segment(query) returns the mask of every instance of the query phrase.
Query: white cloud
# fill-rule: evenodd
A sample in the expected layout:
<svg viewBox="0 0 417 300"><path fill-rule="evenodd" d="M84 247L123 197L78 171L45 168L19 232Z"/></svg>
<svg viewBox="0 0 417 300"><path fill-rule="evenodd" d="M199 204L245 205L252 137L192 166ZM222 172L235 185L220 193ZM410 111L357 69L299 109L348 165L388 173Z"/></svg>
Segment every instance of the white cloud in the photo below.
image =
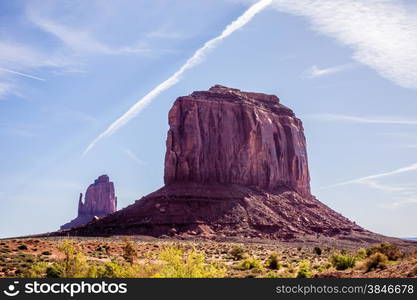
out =
<svg viewBox="0 0 417 300"><path fill-rule="evenodd" d="M55 70L60 70L74 64L69 59L58 56L53 53L48 53L40 51L31 46L10 41L0 40L0 77L4 81L0 83L0 98L13 94L18 95L19 93L18 84L15 82L16 76L24 77L38 80L39 81L44 81L44 79L40 77L28 74L35 69L44 68Z"/></svg>
<svg viewBox="0 0 417 300"><path fill-rule="evenodd" d="M1 99L5 96L9 94L10 94L14 87L12 87L14 86L8 83L0 82L0 99Z"/></svg>
<svg viewBox="0 0 417 300"><path fill-rule="evenodd" d="M383 204L379 205L383 208L391 209L395 209L400 208L406 206L417 204L417 198L404 198L397 201L390 203L386 204Z"/></svg>
<svg viewBox="0 0 417 300"><path fill-rule="evenodd" d="M401 200L395 202L380 204L381 207L390 209L394 208L398 208L407 205L417 203L417 185L407 186L392 186L380 183L378 180L382 178L398 175L409 172L417 171L417 163L408 166L391 171L385 172L380 173L368 176L362 177L347 181L342 182L321 188L321 189L325 189L348 185L353 184L362 184L367 186L371 188L380 190L384 192L393 193L393 197Z"/></svg>
<svg viewBox="0 0 417 300"><path fill-rule="evenodd" d="M372 116L362 117L346 115L334 114L316 114L312 115L307 115L307 117L322 121L333 121L346 122L359 123L378 124L382 124L405 125L413 125L411 126L417 125L417 120L413 119L408 119L399 117L379 116Z"/></svg>
<svg viewBox="0 0 417 300"><path fill-rule="evenodd" d="M307 77L312 78L314 78L332 74L344 71L345 70L352 68L352 65L350 64L344 64L346 65L332 66L334 67L325 68L321 69L315 65L314 65L308 70L306 72Z"/></svg>
<svg viewBox="0 0 417 300"><path fill-rule="evenodd" d="M32 11L29 13L30 20L37 26L43 30L53 35L68 47L74 51L86 54L104 54L109 55L128 54L132 54L149 52L149 49L140 45L140 43L136 46L132 47L128 46L124 47L114 47L103 43L98 40L90 33L84 30L77 28L73 28L59 24L51 19L41 17Z"/></svg>
<svg viewBox="0 0 417 300"><path fill-rule="evenodd" d="M158 85L142 98L138 101L125 113L115 121L103 132L90 143L83 153L83 156L87 154L101 139L111 135L126 124L152 102L154 98L167 89L179 82L184 72L192 68L202 61L208 52L214 48L224 39L247 24L255 15L271 4L272 0L262 0L253 5L235 20L225 27L221 34L209 40L200 48L194 52L193 56L188 59L173 75Z"/></svg>
<svg viewBox="0 0 417 300"><path fill-rule="evenodd" d="M380 75L403 87L410 88L417 88L417 4L413 1L383 0L287 0L274 0L273 6L279 11L307 17L311 23L314 30L334 38L344 45L349 46L353 51L353 59L376 70Z"/></svg>

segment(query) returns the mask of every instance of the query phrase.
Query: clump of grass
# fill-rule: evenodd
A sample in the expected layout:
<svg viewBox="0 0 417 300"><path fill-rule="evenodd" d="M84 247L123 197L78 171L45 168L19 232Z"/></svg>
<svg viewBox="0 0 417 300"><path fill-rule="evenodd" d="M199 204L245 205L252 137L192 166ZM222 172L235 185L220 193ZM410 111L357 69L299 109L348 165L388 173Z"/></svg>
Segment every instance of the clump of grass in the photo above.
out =
<svg viewBox="0 0 417 300"><path fill-rule="evenodd" d="M355 256L347 254L333 254L330 259L332 264L336 269L337 270L345 270L349 268L353 268L355 266L357 259Z"/></svg>
<svg viewBox="0 0 417 300"><path fill-rule="evenodd" d="M281 268L280 259L277 253L273 252L274 253L271 253L266 262L266 265L269 269L278 270Z"/></svg>
<svg viewBox="0 0 417 300"><path fill-rule="evenodd" d="M246 259L240 263L239 267L244 270L253 270L251 269L257 270L261 270L263 269L262 265L260 261L252 257Z"/></svg>
<svg viewBox="0 0 417 300"><path fill-rule="evenodd" d="M375 269L385 269L387 266L388 261L388 257L384 254L378 252L373 254L365 261L363 266L366 272L368 272Z"/></svg>
<svg viewBox="0 0 417 300"><path fill-rule="evenodd" d="M304 260L299 264L297 276L295 277L300 278L307 278L311 277L312 273L310 270L310 262L306 260Z"/></svg>
<svg viewBox="0 0 417 300"><path fill-rule="evenodd" d="M236 260L241 260L249 257L247 250L241 247L235 247L231 249L229 253L235 261Z"/></svg>

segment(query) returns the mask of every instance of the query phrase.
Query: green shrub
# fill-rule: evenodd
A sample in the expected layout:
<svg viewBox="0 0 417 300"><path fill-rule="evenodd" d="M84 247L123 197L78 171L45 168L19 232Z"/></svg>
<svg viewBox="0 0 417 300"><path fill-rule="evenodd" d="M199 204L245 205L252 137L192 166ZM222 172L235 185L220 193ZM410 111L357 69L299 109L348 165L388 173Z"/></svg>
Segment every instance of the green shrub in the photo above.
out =
<svg viewBox="0 0 417 300"><path fill-rule="evenodd" d="M46 277L49 278L59 278L63 277L63 273L62 270L58 264L54 264L49 266L47 266L45 271L46 273Z"/></svg>
<svg viewBox="0 0 417 300"><path fill-rule="evenodd" d="M266 262L266 265L269 269L278 270L281 268L280 259L277 253L273 252L275 253L271 253L269 257Z"/></svg>
<svg viewBox="0 0 417 300"><path fill-rule="evenodd" d="M153 277L160 278L215 278L224 277L225 271L223 267L217 264L207 262L203 253L193 250L186 254L180 249L172 247L168 247L160 252L159 257L161 263L158 267L159 269Z"/></svg>
<svg viewBox="0 0 417 300"><path fill-rule="evenodd" d="M367 250L365 248L361 248L357 250L357 258L360 259L364 259L368 256L367 254Z"/></svg>
<svg viewBox="0 0 417 300"><path fill-rule="evenodd" d="M364 266L365 271L368 272L375 269L385 269L387 265L388 261L388 259L386 255L378 252L373 254L365 261Z"/></svg>
<svg viewBox="0 0 417 300"><path fill-rule="evenodd" d="M44 251L40 254L47 256L51 255L51 252L48 251Z"/></svg>
<svg viewBox="0 0 417 300"><path fill-rule="evenodd" d="M378 253L384 254L390 261L396 261L399 259L404 257L404 253L400 250L398 246L385 242L387 243L382 243L378 245L375 245L368 250L369 256L373 254Z"/></svg>
<svg viewBox="0 0 417 300"><path fill-rule="evenodd" d="M132 241L127 238L124 238L123 240L124 244L123 249L123 257L128 263L133 264L137 258L137 252L134 245Z"/></svg>
<svg viewBox="0 0 417 300"><path fill-rule="evenodd" d="M234 248L230 250L230 254L234 260L241 260L249 257L247 250L241 247L234 247Z"/></svg>
<svg viewBox="0 0 417 300"><path fill-rule="evenodd" d="M310 262L306 260L305 260L301 262L298 268L298 272L296 277L299 278L307 278L311 277L312 274L310 270Z"/></svg>
<svg viewBox="0 0 417 300"><path fill-rule="evenodd" d="M314 252L315 254L320 255L322 254L322 249L321 248L316 246L315 248L314 246Z"/></svg>
<svg viewBox="0 0 417 300"><path fill-rule="evenodd" d="M262 270L263 268L259 260L256 259L252 257L250 258L248 258L241 262L241 264L239 265L241 269L248 270L254 269L257 270Z"/></svg>
<svg viewBox="0 0 417 300"><path fill-rule="evenodd" d="M356 257L348 254L334 254L330 259L332 264L336 269L337 270L345 270L349 268L353 268L355 266L356 262Z"/></svg>

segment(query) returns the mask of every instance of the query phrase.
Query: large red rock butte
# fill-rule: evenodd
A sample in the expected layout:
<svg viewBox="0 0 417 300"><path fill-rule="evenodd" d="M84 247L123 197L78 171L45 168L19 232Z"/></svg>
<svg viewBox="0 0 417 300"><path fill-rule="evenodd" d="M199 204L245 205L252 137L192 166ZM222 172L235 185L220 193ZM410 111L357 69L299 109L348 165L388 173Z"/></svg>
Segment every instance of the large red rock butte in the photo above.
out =
<svg viewBox="0 0 417 300"><path fill-rule="evenodd" d="M84 203L82 199L83 194L81 192L80 194L78 206L78 217L69 222L61 226L61 230L64 229L68 229L86 224L94 218L97 217L102 217L115 212L117 209L117 198L115 195L115 191L113 182L110 182L108 175L101 175L88 187L86 193Z"/></svg>
<svg viewBox="0 0 417 300"><path fill-rule="evenodd" d="M315 240L319 236L331 239L342 239L359 242L378 240L380 236L367 231L320 202L310 193L309 176L305 139L302 123L289 108L281 104L277 96L244 91L217 85L206 91L194 92L190 95L178 98L169 112L169 127L165 160L164 187L138 200L133 204L102 219L60 234L88 236L126 234L184 237L197 235L206 238L244 238L275 239L297 241Z"/></svg>
<svg viewBox="0 0 417 300"><path fill-rule="evenodd" d="M195 92L188 96L178 98L169 113L169 126L165 164L165 185L181 182L218 183L240 184L246 186L254 186L271 191L284 187L292 189L302 195L306 196L310 195L309 176L307 161L306 144L301 121L295 117L294 113L288 108L279 103L278 96L244 92L217 85L207 91L201 92Z"/></svg>

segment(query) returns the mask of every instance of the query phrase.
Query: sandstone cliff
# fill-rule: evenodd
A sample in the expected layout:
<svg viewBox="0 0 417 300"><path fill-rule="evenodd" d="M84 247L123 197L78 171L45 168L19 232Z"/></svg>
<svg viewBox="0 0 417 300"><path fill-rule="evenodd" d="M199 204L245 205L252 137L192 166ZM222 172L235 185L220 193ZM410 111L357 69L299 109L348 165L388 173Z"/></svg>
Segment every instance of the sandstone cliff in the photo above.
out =
<svg viewBox="0 0 417 300"><path fill-rule="evenodd" d="M87 223L95 217L102 217L112 213L117 210L117 199L115 195L114 184L109 179L108 175L101 175L88 187L86 192L85 199L84 203L82 199L83 194L80 193L78 208L78 216L73 220L61 226L61 230L76 227Z"/></svg>

